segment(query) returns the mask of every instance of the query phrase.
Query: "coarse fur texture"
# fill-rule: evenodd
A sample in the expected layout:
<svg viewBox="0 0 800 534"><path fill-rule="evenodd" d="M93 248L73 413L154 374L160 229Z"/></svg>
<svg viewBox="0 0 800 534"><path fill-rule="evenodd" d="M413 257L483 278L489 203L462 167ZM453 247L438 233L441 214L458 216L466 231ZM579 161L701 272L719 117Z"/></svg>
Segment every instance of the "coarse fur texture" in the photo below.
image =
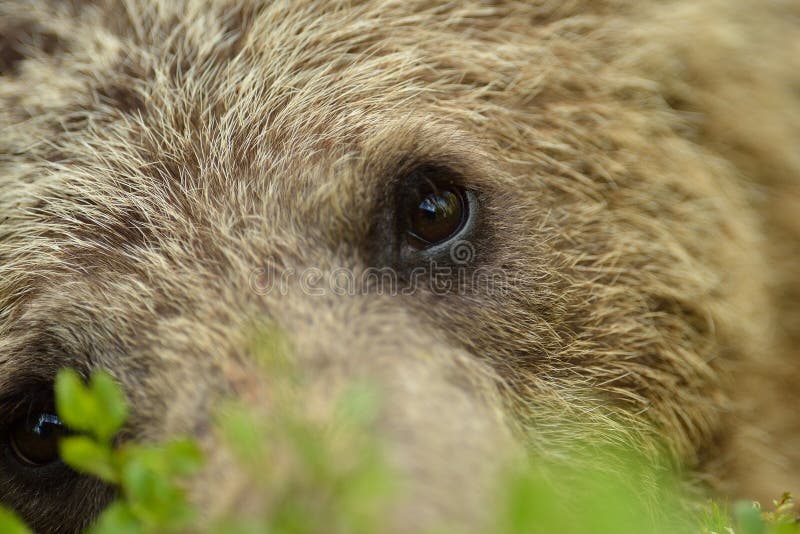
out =
<svg viewBox="0 0 800 534"><path fill-rule="evenodd" d="M208 422L210 408L224 395L259 400L269 385L253 379L248 339L253 326L269 320L286 333L294 357L310 380L308 403L321 406L350 380L365 377L385 385L389 401L379 431L388 437L395 462L415 485L414 498L394 519L397 530L410 531L481 508L481 483L502 451L521 441L534 452L568 456L576 431L562 420L578 420L583 434L626 440L653 454L662 447L699 480L728 495L769 499L788 489L800 493L800 174L800 3L790 0L529 0L525 1L311 0L0 0L0 409L8 415L30 388L46 387L59 367L106 368L123 384L134 411L126 436L150 440L193 431L215 452ZM505 283L492 291L459 278L444 296L422 287L412 295L384 295L366 285L351 295L310 295L296 280L281 292L255 292L252 273L267 266L286 271L386 268L404 274L411 266L397 258L392 212L407 176L419 167L436 167L477 193L480 206L470 267L501 270ZM108 491L87 480L29 475L1 460L0 502L15 508L40 531L71 532L86 524L108 499ZM215 456L194 496L211 514L230 506L249 488L246 478Z"/></svg>

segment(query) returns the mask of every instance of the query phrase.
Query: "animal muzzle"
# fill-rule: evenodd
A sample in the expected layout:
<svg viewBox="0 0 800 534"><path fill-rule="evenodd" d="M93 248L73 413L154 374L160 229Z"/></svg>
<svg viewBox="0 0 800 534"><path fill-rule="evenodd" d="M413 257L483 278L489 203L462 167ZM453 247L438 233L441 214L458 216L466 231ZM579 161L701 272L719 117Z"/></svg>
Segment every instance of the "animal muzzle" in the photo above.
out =
<svg viewBox="0 0 800 534"><path fill-rule="evenodd" d="M283 320L249 346L247 357L227 360L212 379L226 381L229 394L210 409L213 424L203 425L202 442L208 458L203 472L191 484L191 498L203 514L202 522L243 521L268 527L300 521L309 532L412 532L448 527L464 532L484 526L496 492L494 486L502 470L518 452L506 417L500 379L485 364L415 324L411 313L353 302L348 306L308 306L293 314L291 306L284 307Z"/></svg>

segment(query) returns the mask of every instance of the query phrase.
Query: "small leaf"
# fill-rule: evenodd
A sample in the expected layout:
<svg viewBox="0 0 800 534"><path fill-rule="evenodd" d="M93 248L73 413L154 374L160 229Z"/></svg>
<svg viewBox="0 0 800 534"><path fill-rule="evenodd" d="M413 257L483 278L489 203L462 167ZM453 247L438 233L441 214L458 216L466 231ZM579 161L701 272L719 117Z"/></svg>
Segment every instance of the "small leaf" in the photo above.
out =
<svg viewBox="0 0 800 534"><path fill-rule="evenodd" d="M129 457L123 468L122 477L122 485L133 513L151 526L156 526L161 529L178 527L190 518L191 513L186 504L183 490L170 480L168 467L162 450L158 448L135 450Z"/></svg>
<svg viewBox="0 0 800 534"><path fill-rule="evenodd" d="M101 515L93 527L89 530L89 534L145 534L145 528L132 512L128 506L121 502L115 502L108 507Z"/></svg>
<svg viewBox="0 0 800 534"><path fill-rule="evenodd" d="M265 450L273 443L267 436L264 428L256 419L253 413L232 405L227 407L218 419L217 424L227 444L239 460L252 465L257 465L260 459L266 458Z"/></svg>
<svg viewBox="0 0 800 534"><path fill-rule="evenodd" d="M101 441L109 441L120 430L128 415L128 410L126 400L120 388L113 378L105 372L97 371L92 375L90 388L100 415L94 426L94 432Z"/></svg>
<svg viewBox="0 0 800 534"><path fill-rule="evenodd" d="M32 534L32 532L17 516L7 509L0 507L0 531L4 534Z"/></svg>
<svg viewBox="0 0 800 534"><path fill-rule="evenodd" d="M69 465L79 471L93 475L108 482L114 483L118 481L118 476L114 468L112 452L108 446L100 444L85 436L75 436L62 439L60 446L62 459Z"/></svg>
<svg viewBox="0 0 800 534"><path fill-rule="evenodd" d="M75 430L95 433L95 424L99 419L96 401L76 371L72 369L63 369L57 374L55 385L56 408L59 415L66 425Z"/></svg>
<svg viewBox="0 0 800 534"><path fill-rule="evenodd" d="M746 502L739 502L735 508L735 514L739 528L740 534L762 534L767 530L761 517L760 511L751 504Z"/></svg>
<svg viewBox="0 0 800 534"><path fill-rule="evenodd" d="M169 466L171 472L176 475L183 476L190 475L198 471L202 464L202 453L199 447L193 440L187 439L173 441L167 444L164 449L164 457Z"/></svg>

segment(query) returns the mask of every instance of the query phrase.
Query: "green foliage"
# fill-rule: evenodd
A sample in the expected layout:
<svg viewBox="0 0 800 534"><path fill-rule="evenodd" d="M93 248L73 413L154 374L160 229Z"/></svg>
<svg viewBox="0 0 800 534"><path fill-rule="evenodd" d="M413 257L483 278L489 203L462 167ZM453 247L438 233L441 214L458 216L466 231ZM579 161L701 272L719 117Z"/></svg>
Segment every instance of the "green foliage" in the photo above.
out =
<svg viewBox="0 0 800 534"><path fill-rule="evenodd" d="M386 498L391 492L391 475L380 454L381 449L371 434L363 431L368 416L360 411L335 418L336 424L316 420L291 407L288 397L278 402L285 409L278 409L272 417L259 418L241 406L230 407L221 418L222 435L235 452L242 470L261 473L254 481L256 493L271 496L260 513L247 517L228 517L217 524L212 532L267 532L279 534L346 533L362 533L379 532ZM355 389L344 394L339 406L340 410L350 410L364 392Z"/></svg>
<svg viewBox="0 0 800 534"><path fill-rule="evenodd" d="M241 404L228 405L221 411L217 424L222 438L234 453L243 472L260 474L254 481L256 494L271 496L260 511L249 516L223 518L210 532L297 534L327 533L334 534L379 532L384 521L387 504L393 490L392 475L381 453L383 449L376 436L367 429L374 424L380 400L376 391L368 386L356 384L341 393L332 409L316 413L308 408L303 379L286 359L286 344L275 333L267 333L255 348L256 359L269 383L268 409L263 413Z"/></svg>
<svg viewBox="0 0 800 534"><path fill-rule="evenodd" d="M99 371L92 375L89 385L85 385L75 370L66 369L61 371L57 377L55 389L56 403L59 415L66 424L74 430L88 433L99 442L108 443L119 430L127 417L128 411L124 397L120 389L108 374Z"/></svg>
<svg viewBox="0 0 800 534"><path fill-rule="evenodd" d="M62 459L73 468L107 482L118 489L118 499L106 509L89 532L93 534L149 534L188 531L212 534L231 533L246 534L381 533L391 500L398 495L398 485L382 454L383 448L371 429L381 401L375 389L358 384L343 392L326 414L309 410L302 378L287 361L284 344L271 335L269 343L260 343L258 362L270 380L268 408L229 404L219 412L215 427L220 438L229 448L243 473L255 473L252 492L268 501L243 515L231 510L231 515L200 525L183 489L185 482L203 466L197 443L182 438L160 446L127 442L115 447L114 438L124 425L128 412L123 394L110 376L96 372L86 385L74 371L61 371L55 384L58 415L79 434L63 439L61 446ZM763 511L756 505L737 502L731 515L726 507L712 502L700 517L688 510L675 474L651 467L642 457L618 451L593 450L590 460L555 466L543 458L509 471L497 500L496 515L486 531L499 534L604 534L610 532L618 534L800 534L795 506L789 494L776 501L771 511ZM13 514L0 508L0 533L27 534L31 533Z"/></svg>
<svg viewBox="0 0 800 534"><path fill-rule="evenodd" d="M195 515L186 499L185 492L179 483L181 477L190 475L199 469L202 460L198 446L192 440L178 440L162 445L147 445L128 443L114 448L112 440L127 419L128 410L123 393L110 376L101 372L95 372L87 386L73 370L62 370L57 377L55 388L57 410L64 423L83 434L64 438L60 444L62 460L76 470L98 478L119 488L120 498L105 511L91 530L92 534L166 532L179 531L187 527Z"/></svg>
<svg viewBox="0 0 800 534"><path fill-rule="evenodd" d="M729 534L732 532L731 517L729 512L726 507L716 502L710 502L707 506L702 515L701 520L701 530L702 534Z"/></svg>
<svg viewBox="0 0 800 534"><path fill-rule="evenodd" d="M620 534L800 534L800 524L791 497L785 495L773 512L762 512L754 503L737 503L733 517L724 506L711 502L700 514L692 512L675 474L650 468L644 459L633 454L622 454L623 462L619 469L608 469L609 465L619 465L620 451L594 451L591 463L576 468L565 466L540 466L546 459L534 463L537 467L526 466L508 477L498 512L498 525L489 531L504 534L604 534L612 532Z"/></svg>
<svg viewBox="0 0 800 534"><path fill-rule="evenodd" d="M582 446L563 459L543 457L526 462L503 481L497 527L489 531L505 534L569 533L584 534L641 534L709 534L702 525L710 524L707 518L697 512L696 501L687 495L687 489L679 474L663 463L642 453L621 446L599 445L589 442L581 442ZM720 519L725 516L724 525L730 524L727 515L718 508L714 518ZM734 534L723 530L720 534Z"/></svg>
<svg viewBox="0 0 800 534"><path fill-rule="evenodd" d="M31 534L31 532L23 522L11 512L0 507L0 532L7 534Z"/></svg>

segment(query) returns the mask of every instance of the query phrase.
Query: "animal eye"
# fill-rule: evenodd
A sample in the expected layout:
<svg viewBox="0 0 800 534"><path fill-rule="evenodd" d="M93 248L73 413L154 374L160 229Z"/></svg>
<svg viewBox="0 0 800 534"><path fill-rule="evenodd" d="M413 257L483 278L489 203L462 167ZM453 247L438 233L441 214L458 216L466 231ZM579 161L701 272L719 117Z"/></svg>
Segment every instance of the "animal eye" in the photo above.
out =
<svg viewBox="0 0 800 534"><path fill-rule="evenodd" d="M438 188L427 188L418 192L417 201L410 206L408 216L407 242L414 249L421 250L448 240L459 233L464 226L469 216L469 204L467 200L467 194L463 189L453 186Z"/></svg>
<svg viewBox="0 0 800 534"><path fill-rule="evenodd" d="M34 411L24 418L11 425L9 436L10 447L14 455L22 464L33 467L39 467L54 463L59 460L59 443L61 438L69 434L68 430L56 414L46 411Z"/></svg>

